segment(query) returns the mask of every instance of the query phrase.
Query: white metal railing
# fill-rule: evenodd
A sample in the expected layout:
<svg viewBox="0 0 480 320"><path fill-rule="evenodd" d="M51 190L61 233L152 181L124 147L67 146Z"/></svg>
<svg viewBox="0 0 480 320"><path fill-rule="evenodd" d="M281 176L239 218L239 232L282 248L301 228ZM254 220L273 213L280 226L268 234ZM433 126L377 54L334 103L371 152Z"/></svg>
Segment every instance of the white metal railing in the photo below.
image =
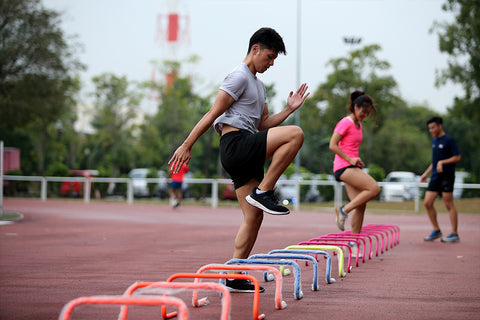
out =
<svg viewBox="0 0 480 320"><path fill-rule="evenodd" d="M72 182L79 181L83 183L83 200L86 204L90 202L92 183L127 183L126 200L128 204L134 203L134 192L133 183L135 179L129 178L108 178L94 177L90 178L82 177L55 177L33 176L22 176L4 175L0 180L9 181L37 181L41 183L40 192L40 198L45 201L47 198L47 186L48 182L63 182L67 181ZM334 201L335 205L341 205L343 197L343 183L330 180L282 180L277 181L277 185L293 185L295 189L295 195L296 199L300 199L300 188L302 185L325 186L332 186L334 189ZM218 207L218 189L219 184L228 184L232 183L230 179L203 179L185 178L184 182L190 184L211 184L211 206L215 208ZM412 187L415 187L415 194L414 198L415 206L415 212L419 212L420 198L420 188L426 188L429 183L409 183L377 182L381 187L388 184L400 184ZM147 178L141 179L147 183L166 184L171 180L166 178ZM455 184L455 187L467 189L480 189L480 184ZM299 210L300 206L300 200L293 203L294 210Z"/></svg>

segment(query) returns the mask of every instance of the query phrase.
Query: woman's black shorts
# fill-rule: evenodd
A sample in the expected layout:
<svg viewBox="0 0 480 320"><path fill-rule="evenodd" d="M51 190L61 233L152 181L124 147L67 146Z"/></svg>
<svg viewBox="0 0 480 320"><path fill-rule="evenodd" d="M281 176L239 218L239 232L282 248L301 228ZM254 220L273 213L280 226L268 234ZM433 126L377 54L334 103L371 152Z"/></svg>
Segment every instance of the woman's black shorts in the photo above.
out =
<svg viewBox="0 0 480 320"><path fill-rule="evenodd" d="M344 172L346 169L353 168L359 168L359 167L352 165L345 167L338 170L334 172L334 176L336 180L336 181L341 182L343 181L340 178L340 177Z"/></svg>
<svg viewBox="0 0 480 320"><path fill-rule="evenodd" d="M254 178L261 182L264 176L264 167L266 154L267 140L267 136L268 130L261 131L254 134L245 130L240 130L227 133L220 138L220 154L222 165L233 181L235 189L239 188L247 183Z"/></svg>

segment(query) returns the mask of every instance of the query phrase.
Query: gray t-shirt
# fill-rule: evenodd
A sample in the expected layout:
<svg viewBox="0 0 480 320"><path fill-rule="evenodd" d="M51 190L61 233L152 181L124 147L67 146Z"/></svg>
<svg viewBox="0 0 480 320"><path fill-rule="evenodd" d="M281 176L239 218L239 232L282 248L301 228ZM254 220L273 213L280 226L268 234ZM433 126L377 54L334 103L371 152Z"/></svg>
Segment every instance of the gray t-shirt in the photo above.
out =
<svg viewBox="0 0 480 320"><path fill-rule="evenodd" d="M259 126L266 102L266 90L263 82L253 75L246 64L242 63L229 74L224 80L220 88L222 90L231 96L234 100L233 104L219 117L215 121L213 125L216 131L221 135L223 124L226 124L241 129L247 130L253 133L257 132Z"/></svg>

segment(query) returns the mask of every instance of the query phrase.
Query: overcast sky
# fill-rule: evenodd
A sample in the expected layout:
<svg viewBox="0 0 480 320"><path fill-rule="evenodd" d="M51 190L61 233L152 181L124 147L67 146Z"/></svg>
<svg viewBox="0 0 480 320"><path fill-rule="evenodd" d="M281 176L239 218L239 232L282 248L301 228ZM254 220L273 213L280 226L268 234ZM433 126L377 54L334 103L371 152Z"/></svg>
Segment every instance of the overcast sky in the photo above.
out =
<svg viewBox="0 0 480 320"><path fill-rule="evenodd" d="M196 91L204 91L205 95L217 89L223 79L245 56L251 34L261 27L267 26L275 28L284 38L288 54L277 57L274 67L259 76L266 84L275 83L277 97L268 104L278 110L290 91L297 88L297 0L181 0L175 1L157 0L42 0L46 7L63 12L63 28L68 35L78 35L78 40L84 47L79 59L89 67L82 75L84 84L91 89L91 78L104 72L112 72L137 81L150 80L153 68L150 61L169 59L174 55L183 59L192 54L200 55L201 61L185 69L185 73L195 73ZM390 73L398 83L400 96L411 104L422 103L441 113L453 104L453 97L462 93L459 86L448 85L438 89L434 86L436 70L446 69L448 57L438 51L438 35L428 33L434 22L453 21L453 16L440 10L444 0L301 0L300 77L301 82L307 82L312 93L333 69L325 66L330 59L344 56L352 47L344 43L343 37L358 37L362 39L361 45L378 44L383 48L378 57L391 63ZM161 21L166 22L166 14L178 10L181 27L181 43L174 48L163 40L155 41L158 29L157 16L161 15ZM155 111L153 102L141 106L147 111ZM161 28L165 34L166 26L161 22Z"/></svg>

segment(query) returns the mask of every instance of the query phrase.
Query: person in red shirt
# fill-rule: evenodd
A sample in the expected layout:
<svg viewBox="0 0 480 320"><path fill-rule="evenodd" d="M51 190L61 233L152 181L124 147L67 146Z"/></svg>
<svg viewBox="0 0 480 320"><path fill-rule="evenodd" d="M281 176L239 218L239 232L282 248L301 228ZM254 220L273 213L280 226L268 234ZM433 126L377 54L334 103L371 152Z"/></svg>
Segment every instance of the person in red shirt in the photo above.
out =
<svg viewBox="0 0 480 320"><path fill-rule="evenodd" d="M182 199L182 186L184 178L185 173L189 171L189 167L188 165L184 163L178 172L174 172L170 167L170 172L171 180L169 193L170 195L170 204L175 208L179 206Z"/></svg>

